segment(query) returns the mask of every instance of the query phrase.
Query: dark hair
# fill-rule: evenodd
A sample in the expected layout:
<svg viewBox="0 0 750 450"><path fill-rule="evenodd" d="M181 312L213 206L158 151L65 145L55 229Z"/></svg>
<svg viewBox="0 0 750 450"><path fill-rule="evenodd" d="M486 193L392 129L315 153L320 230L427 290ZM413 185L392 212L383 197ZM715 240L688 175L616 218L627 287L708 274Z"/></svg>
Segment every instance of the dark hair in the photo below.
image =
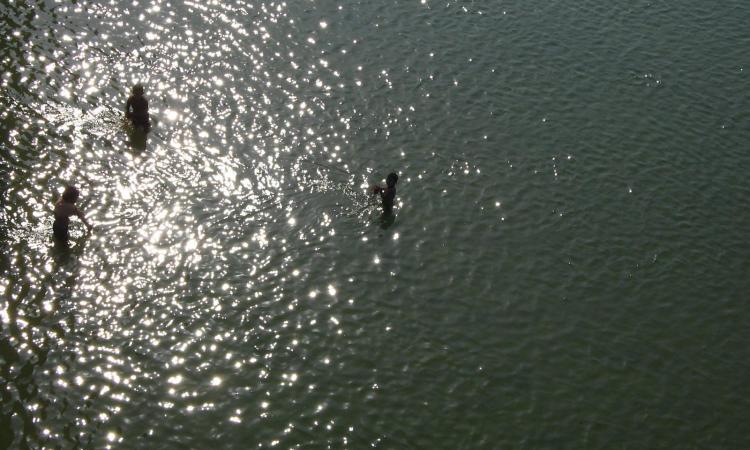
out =
<svg viewBox="0 0 750 450"><path fill-rule="evenodd" d="M138 83L139 84L135 84L132 89L133 94L139 95L143 95L144 91L144 88L142 84Z"/></svg>
<svg viewBox="0 0 750 450"><path fill-rule="evenodd" d="M63 200L70 203L75 203L78 199L80 194L78 189L76 187L72 186L66 186L66 187L62 195Z"/></svg>
<svg viewBox="0 0 750 450"><path fill-rule="evenodd" d="M388 187L394 187L398 180L398 176L397 174L392 172L388 175L386 179L386 183Z"/></svg>

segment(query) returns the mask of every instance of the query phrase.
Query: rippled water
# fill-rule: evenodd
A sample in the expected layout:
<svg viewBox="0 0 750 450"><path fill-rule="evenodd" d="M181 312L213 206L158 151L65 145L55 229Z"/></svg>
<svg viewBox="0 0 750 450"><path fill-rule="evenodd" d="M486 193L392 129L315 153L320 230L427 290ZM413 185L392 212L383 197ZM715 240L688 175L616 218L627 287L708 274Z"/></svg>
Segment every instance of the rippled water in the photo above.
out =
<svg viewBox="0 0 750 450"><path fill-rule="evenodd" d="M0 447L237 448L748 448L748 294L750 290L748 182L750 4L734 0L719 3L643 1L621 3L533 1L246 2L242 1L9 1L0 4L2 157L0 360ZM81 207L97 228L88 237L76 222L70 248L52 243L52 206L67 182L82 188ZM136 81L145 84L154 126L146 137L123 126L124 101ZM400 175L395 219L384 219L365 189L395 169Z"/></svg>

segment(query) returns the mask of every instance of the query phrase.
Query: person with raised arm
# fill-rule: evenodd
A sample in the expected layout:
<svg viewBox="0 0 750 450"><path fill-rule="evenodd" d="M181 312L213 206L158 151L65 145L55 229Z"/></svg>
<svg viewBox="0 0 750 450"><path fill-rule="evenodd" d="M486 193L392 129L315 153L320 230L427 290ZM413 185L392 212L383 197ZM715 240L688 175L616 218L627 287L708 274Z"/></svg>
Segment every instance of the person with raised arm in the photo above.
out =
<svg viewBox="0 0 750 450"><path fill-rule="evenodd" d="M54 206L54 213L53 234L56 239L66 242L70 239L69 230L70 217L74 215L78 217L84 224L89 232L92 230L92 225L88 222L80 209L75 205L80 195L79 190L73 186L66 186L61 198Z"/></svg>
<svg viewBox="0 0 750 450"><path fill-rule="evenodd" d="M374 185L372 188L372 193L380 195L382 202L383 214L391 214L392 212L394 202L396 193L396 184L398 180L398 175L395 173L390 173L386 179L386 186L382 187L378 185Z"/></svg>

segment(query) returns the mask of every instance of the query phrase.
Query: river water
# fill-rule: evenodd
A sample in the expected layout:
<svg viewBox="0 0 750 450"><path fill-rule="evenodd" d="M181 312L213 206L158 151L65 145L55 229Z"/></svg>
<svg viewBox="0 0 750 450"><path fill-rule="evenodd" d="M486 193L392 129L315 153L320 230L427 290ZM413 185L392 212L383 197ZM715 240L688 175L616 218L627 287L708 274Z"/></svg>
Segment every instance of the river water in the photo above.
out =
<svg viewBox="0 0 750 450"><path fill-rule="evenodd" d="M492 1L132 1L6 0L1 4L0 213L0 448L515 448L747 448L750 395L749 257L750 3L734 0L721 2L642 0L628 2ZM52 207L67 182L81 188L80 206L96 229L89 236L75 219L69 247L52 242ZM154 127L148 135L132 131L121 122L125 100L136 81L145 85ZM400 176L394 217L383 217L366 188L395 170Z"/></svg>

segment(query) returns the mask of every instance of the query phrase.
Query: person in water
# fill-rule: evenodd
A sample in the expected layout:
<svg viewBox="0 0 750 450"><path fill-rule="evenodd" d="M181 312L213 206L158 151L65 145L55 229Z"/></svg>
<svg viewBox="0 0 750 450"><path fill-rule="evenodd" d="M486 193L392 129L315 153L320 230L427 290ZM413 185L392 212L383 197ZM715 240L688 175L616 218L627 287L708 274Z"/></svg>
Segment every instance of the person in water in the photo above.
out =
<svg viewBox="0 0 750 450"><path fill-rule="evenodd" d="M90 232L93 226L85 219L84 215L79 208L75 205L80 195L78 189L72 186L67 186L64 191L60 200L55 204L54 213L53 234L55 238L61 241L69 241L69 227L70 217L74 215L80 218Z"/></svg>
<svg viewBox="0 0 750 450"><path fill-rule="evenodd" d="M126 103L125 113L125 117L131 120L135 128L141 128L145 131L148 132L150 128L150 122L148 110L148 102L144 95L144 87L140 84L136 84L132 89L132 94L128 99Z"/></svg>
<svg viewBox="0 0 750 450"><path fill-rule="evenodd" d="M391 214L396 193L396 184L398 180L398 175L395 173L390 173L386 179L386 187L382 187L378 185L372 186L372 194L380 194L382 202L383 214Z"/></svg>

